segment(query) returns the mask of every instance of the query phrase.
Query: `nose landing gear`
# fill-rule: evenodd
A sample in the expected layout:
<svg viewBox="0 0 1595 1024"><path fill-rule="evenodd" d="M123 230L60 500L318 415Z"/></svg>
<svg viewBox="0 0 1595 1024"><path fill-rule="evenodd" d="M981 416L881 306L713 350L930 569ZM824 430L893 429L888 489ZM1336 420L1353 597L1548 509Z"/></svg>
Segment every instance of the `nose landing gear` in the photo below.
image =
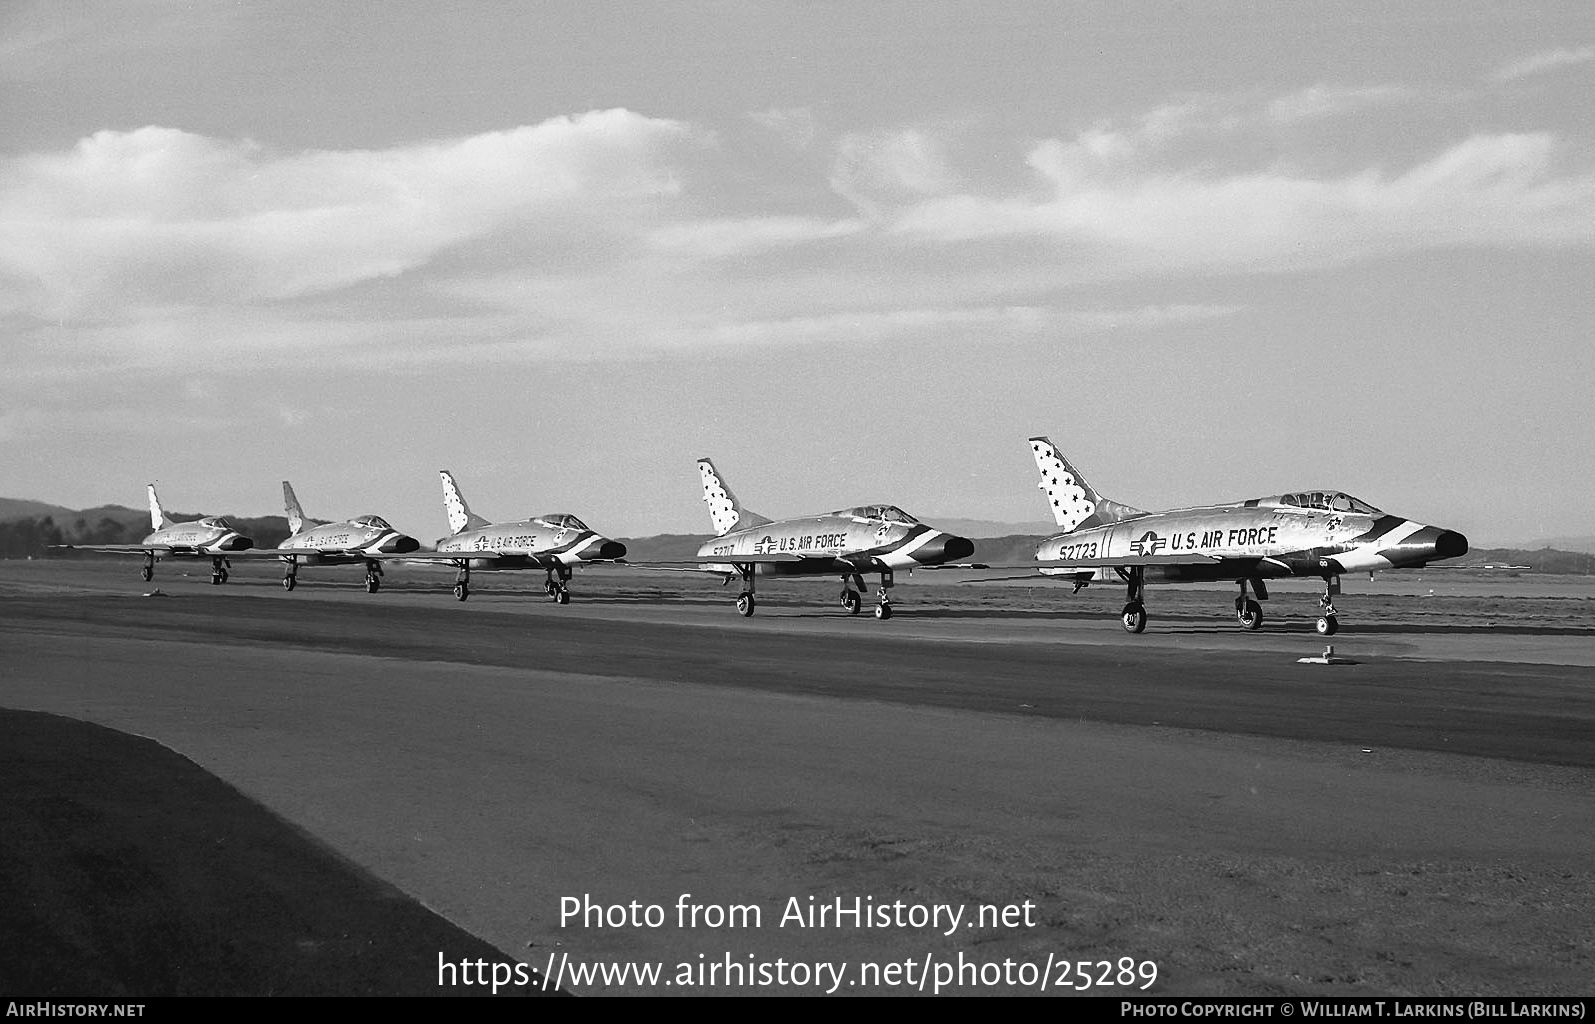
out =
<svg viewBox="0 0 1595 1024"><path fill-rule="evenodd" d="M1325 576L1325 592L1319 599L1320 615L1315 623L1315 630L1319 635L1328 636L1334 635L1338 630L1338 619L1333 598L1341 592L1340 576Z"/></svg>
<svg viewBox="0 0 1595 1024"><path fill-rule="evenodd" d="M1135 565L1119 569L1119 575L1127 582L1127 602L1121 612L1121 624L1125 631L1133 635L1144 632L1148 619L1144 604L1144 566Z"/></svg>

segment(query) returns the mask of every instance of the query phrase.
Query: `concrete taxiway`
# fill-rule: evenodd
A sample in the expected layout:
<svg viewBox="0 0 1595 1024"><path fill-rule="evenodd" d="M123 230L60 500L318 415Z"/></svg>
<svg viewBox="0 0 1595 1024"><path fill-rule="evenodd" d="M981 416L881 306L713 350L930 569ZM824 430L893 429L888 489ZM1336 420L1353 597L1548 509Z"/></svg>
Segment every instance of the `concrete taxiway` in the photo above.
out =
<svg viewBox="0 0 1595 1024"><path fill-rule="evenodd" d="M1222 593L1170 598L1146 636L1126 638L1111 618L1057 614L1040 599L968 598L932 587L902 587L892 622L845 617L824 585L771 591L752 620L736 618L723 591L702 584L583 573L569 607L540 600L534 575L487 577L466 604L449 600L437 574L393 572L388 589L368 596L345 580L284 593L267 573L240 572L223 588L162 570L153 585L127 579L127 564L92 562L0 570L0 646L8 669L4 705L54 712L157 739L498 949L542 968L550 951L580 962L843 962L1154 961L1157 993L1571 993L1585 991L1595 958L1590 929L1595 739L1594 624L1557 608L1536 618L1466 604L1348 630L1334 640L1357 666L1298 666L1324 645L1302 618L1247 635L1225 625ZM1035 924L954 929L781 926L790 899L979 907L1035 904ZM666 909L662 927L561 924L562 898ZM759 927L678 927L681 894L692 904L760 907ZM633 982L568 986L578 991L692 992ZM1504 639L1538 657L1503 659Z"/></svg>

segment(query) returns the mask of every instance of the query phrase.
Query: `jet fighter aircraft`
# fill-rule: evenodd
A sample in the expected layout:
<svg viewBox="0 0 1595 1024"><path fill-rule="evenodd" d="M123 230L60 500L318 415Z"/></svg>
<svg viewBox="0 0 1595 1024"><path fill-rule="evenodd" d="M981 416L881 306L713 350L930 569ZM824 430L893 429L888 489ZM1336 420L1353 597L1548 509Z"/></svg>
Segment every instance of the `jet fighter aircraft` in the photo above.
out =
<svg viewBox="0 0 1595 1024"><path fill-rule="evenodd" d="M416 552L421 545L416 539L398 532L379 516L365 515L343 522L325 522L307 519L289 482L282 481L285 509L292 534L276 548L259 550L250 554L279 556L287 566L282 586L291 592L296 586L297 572L301 565L331 565L364 563L366 570L366 589L370 594L378 591L383 573L380 556Z"/></svg>
<svg viewBox="0 0 1595 1024"><path fill-rule="evenodd" d="M760 574L771 576L839 576L844 584L840 602L853 615L862 607L863 573L881 574L875 617L884 621L893 615L888 593L893 584L893 570L937 566L970 556L975 548L971 541L930 528L893 505L866 505L818 515L773 521L741 506L708 458L697 461L705 499L717 537L703 545L692 563L743 581L736 605L739 614L750 617L755 609L755 577Z"/></svg>
<svg viewBox="0 0 1595 1024"><path fill-rule="evenodd" d="M1462 534L1389 514L1338 490L1300 491L1233 503L1159 512L1142 511L1101 497L1045 436L1028 439L1057 524L1066 532L1043 541L1035 555L1043 573L1074 577L1077 590L1088 583L1100 568L1112 568L1128 587L1128 598L1120 616L1124 630L1135 635L1146 629L1144 587L1149 569L1166 582L1237 581L1241 590L1234 603L1237 619L1244 629L1257 630L1264 621L1260 601L1268 599L1265 578L1320 577L1326 582L1315 630L1322 635L1333 635L1339 628L1334 602L1343 573L1417 567L1468 553L1468 542Z"/></svg>
<svg viewBox="0 0 1595 1024"><path fill-rule="evenodd" d="M139 544L72 545L55 546L60 550L79 550L125 554L142 554L145 560L141 575L146 582L153 578L155 563L164 557L210 557L212 564L212 583L218 585L227 581L230 567L229 555L252 548L254 541L240 533L223 517L204 517L191 522L175 523L163 511L154 484L149 484L148 497L153 532Z"/></svg>
<svg viewBox="0 0 1595 1024"><path fill-rule="evenodd" d="M435 561L453 564L458 570L453 592L459 601L468 599L470 571L541 569L546 570L545 592L556 604L569 604L570 598L568 586L574 564L619 561L626 553L625 545L596 534L575 516L565 513L549 514L513 522L494 524L471 512L450 473L444 469L440 473L451 536L438 540L436 552L421 552L398 556L410 561Z"/></svg>

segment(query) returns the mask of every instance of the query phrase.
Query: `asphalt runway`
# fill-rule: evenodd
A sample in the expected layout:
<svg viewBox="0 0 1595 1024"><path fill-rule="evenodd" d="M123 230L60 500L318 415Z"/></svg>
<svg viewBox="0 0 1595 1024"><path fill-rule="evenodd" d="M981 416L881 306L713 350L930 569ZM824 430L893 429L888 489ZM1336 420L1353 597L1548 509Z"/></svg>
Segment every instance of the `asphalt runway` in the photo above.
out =
<svg viewBox="0 0 1595 1024"><path fill-rule="evenodd" d="M662 963L668 979L708 964L848 963L839 991L900 991L862 965L1031 964L1030 973L964 971L957 993L1037 991L1023 979L1077 960L1157 964L1152 993L1587 994L1595 969L1589 853L1595 840L1595 626L1588 591L1503 582L1499 593L1346 594L1336 648L1359 665L1298 665L1325 643L1310 628L1310 595L1280 590L1263 631L1241 634L1226 617L1228 591L1157 588L1148 633L1131 639L1118 630L1113 587L1063 602L1067 588L901 584L890 623L845 616L829 582L760 587L760 613L745 621L730 610L731 594L701 579L584 572L567 607L542 599L539 574L481 574L464 604L447 597L448 574L394 568L381 594L362 593L355 569L307 570L289 595L266 566L241 570L221 588L168 562L144 585L131 562L0 563L0 647L8 673L0 705L63 714L157 740L509 956L533 964ZM967 908L1031 905L1029 923L800 927L782 913L811 899ZM660 907L663 924L560 921L562 897ZM690 905L759 907L758 927L678 926L681 894ZM568 980L572 992L684 993L697 986ZM814 991L828 986L742 987L721 975L712 992Z"/></svg>

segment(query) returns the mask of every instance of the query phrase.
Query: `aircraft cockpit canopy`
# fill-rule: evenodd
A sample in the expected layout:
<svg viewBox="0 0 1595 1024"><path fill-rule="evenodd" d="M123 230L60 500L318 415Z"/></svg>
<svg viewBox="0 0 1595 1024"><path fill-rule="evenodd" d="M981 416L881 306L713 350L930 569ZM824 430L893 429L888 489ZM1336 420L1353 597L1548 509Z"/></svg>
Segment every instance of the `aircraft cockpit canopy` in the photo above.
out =
<svg viewBox="0 0 1595 1024"><path fill-rule="evenodd" d="M1280 495L1276 501L1279 505L1309 509L1378 516L1383 514L1379 509L1357 498L1339 491L1311 491Z"/></svg>
<svg viewBox="0 0 1595 1024"><path fill-rule="evenodd" d="M205 517L200 520L200 525L211 528L226 530L233 530L234 528L230 522L224 517Z"/></svg>
<svg viewBox="0 0 1595 1024"><path fill-rule="evenodd" d="M867 519L907 525L914 525L918 523L917 519L895 506L889 505L866 505L837 511L833 515Z"/></svg>
<svg viewBox="0 0 1595 1024"><path fill-rule="evenodd" d="M549 514L537 517L534 521L542 525L556 529L561 529L585 531L589 528L574 515L561 513L557 514Z"/></svg>
<svg viewBox="0 0 1595 1024"><path fill-rule="evenodd" d="M393 529L389 523L380 516L372 515L363 515L350 520L351 524L380 530L391 530Z"/></svg>

